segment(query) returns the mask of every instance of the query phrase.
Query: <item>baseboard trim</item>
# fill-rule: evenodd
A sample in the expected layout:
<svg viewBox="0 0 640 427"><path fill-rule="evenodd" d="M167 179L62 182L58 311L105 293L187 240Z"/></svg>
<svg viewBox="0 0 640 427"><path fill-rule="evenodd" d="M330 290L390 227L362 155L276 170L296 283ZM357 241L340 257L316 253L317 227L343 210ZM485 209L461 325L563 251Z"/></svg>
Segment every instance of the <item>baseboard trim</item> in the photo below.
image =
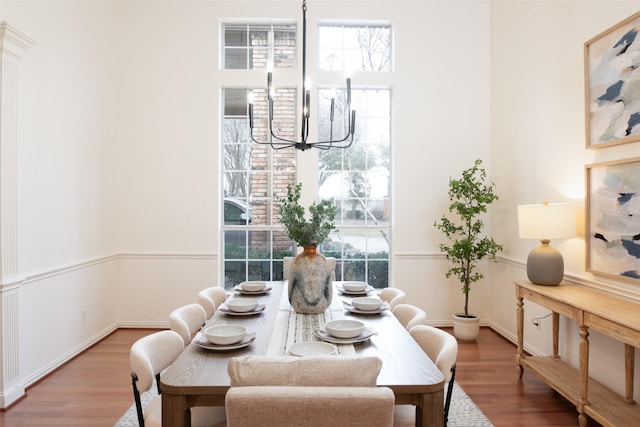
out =
<svg viewBox="0 0 640 427"><path fill-rule="evenodd" d="M23 390L39 381L75 357L82 353L113 332L118 328L118 324L114 323L105 328L98 333L83 342L77 346L71 349L58 358L54 360L29 376L24 378L22 382L22 386Z"/></svg>

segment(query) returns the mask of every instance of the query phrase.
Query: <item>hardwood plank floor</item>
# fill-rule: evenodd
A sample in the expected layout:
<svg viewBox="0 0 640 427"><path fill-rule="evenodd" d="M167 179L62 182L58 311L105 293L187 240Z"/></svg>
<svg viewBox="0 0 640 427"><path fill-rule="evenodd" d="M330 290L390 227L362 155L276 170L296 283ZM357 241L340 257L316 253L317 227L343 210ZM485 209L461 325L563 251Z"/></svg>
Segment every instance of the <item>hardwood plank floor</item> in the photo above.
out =
<svg viewBox="0 0 640 427"><path fill-rule="evenodd" d="M27 396L5 411L0 412L0 426L13 427L48 426L112 426L133 402L129 372L129 347L139 338L153 331L142 329L119 329L27 390ZM518 380L515 364L515 346L488 328L482 328L477 343L459 343L456 380L496 427L533 426L577 426L577 412L571 404L535 376L526 371L522 381ZM598 426L596 422L590 421L590 426Z"/></svg>
<svg viewBox="0 0 640 427"><path fill-rule="evenodd" d="M515 362L516 346L489 328L481 328L480 335L477 341L472 343L459 342L459 348L456 372L456 381L496 427L507 427L578 426L577 411L573 405L532 373L525 370L522 380L519 380ZM589 426L600 426L595 421L589 420ZM448 332L453 333L452 329L445 328Z"/></svg>

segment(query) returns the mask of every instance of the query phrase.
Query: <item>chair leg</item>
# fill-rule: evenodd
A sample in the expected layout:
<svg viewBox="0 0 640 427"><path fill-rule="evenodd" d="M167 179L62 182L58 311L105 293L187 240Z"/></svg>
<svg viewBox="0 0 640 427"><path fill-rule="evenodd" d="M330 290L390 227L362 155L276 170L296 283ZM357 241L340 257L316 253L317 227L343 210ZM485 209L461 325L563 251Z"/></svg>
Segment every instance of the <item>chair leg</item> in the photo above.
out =
<svg viewBox="0 0 640 427"><path fill-rule="evenodd" d="M451 374L452 372L451 378L448 385L447 394L445 402L444 413L444 423L445 427L447 426L448 420L448 416L451 400L453 388L453 386L455 378L455 371L456 367L454 363L451 369Z"/></svg>
<svg viewBox="0 0 640 427"><path fill-rule="evenodd" d="M132 385L137 415L139 427L143 427L145 426L141 401L140 394L137 388L136 383L138 379L136 374L132 373L131 375L132 379Z"/></svg>

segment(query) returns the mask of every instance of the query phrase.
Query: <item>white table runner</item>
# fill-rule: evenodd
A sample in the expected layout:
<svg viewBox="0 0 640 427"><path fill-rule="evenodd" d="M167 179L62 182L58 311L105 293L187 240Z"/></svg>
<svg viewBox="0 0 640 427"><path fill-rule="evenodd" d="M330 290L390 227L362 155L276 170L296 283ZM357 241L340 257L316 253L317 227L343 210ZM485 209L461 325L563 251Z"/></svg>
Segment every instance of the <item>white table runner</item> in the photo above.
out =
<svg viewBox="0 0 640 427"><path fill-rule="evenodd" d="M326 322L345 318L342 304L337 295L337 291L335 288L331 305L324 313L313 315L296 313L292 308L288 299L288 283L285 281L274 324L272 335L267 351L267 356L275 356L290 355L288 348L295 343L306 341L321 341L315 334L316 329L323 329ZM335 344L338 350L338 354L345 355L355 355L356 353L353 344Z"/></svg>

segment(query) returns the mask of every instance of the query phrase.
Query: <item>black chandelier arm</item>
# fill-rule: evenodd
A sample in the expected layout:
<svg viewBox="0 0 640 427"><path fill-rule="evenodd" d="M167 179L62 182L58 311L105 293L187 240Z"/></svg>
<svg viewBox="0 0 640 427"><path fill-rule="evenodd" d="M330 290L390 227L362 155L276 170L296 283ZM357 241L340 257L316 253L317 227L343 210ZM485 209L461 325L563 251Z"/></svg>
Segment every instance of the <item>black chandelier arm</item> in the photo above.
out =
<svg viewBox="0 0 640 427"><path fill-rule="evenodd" d="M250 137L253 142L263 145L270 145L274 150L292 147L304 151L311 148L326 150L333 148L347 148L351 146L354 140L356 111L351 109L351 78L346 79L347 132L343 138L334 140L333 135L335 108L335 98L331 96L329 140L313 142L308 142L311 98L306 79L306 44L307 40L306 33L307 28L306 15L307 8L305 0L303 0L302 9L302 84L301 103L302 111L300 131L301 141L292 140L278 136L274 131L274 91L272 83L272 72L268 70L267 79L267 92L268 114L269 141L258 141L254 135L253 101L249 101L249 115Z"/></svg>
<svg viewBox="0 0 640 427"><path fill-rule="evenodd" d="M306 131L301 141L293 140L281 137L274 133L273 128L273 119L269 118L269 132L273 140L269 141L259 141L254 135L253 105L249 104L249 115L250 135L252 140L256 143L264 145L271 145L273 149L292 147L303 150L310 148L320 148L324 149L337 148L347 148L353 143L353 139L355 132L355 125L356 111L352 109L348 115L348 132L343 138L334 140L332 134L332 129L329 140L308 143L308 117L304 119L307 124ZM350 142L346 145L338 145L348 140ZM333 119L331 122L331 130L333 127Z"/></svg>

